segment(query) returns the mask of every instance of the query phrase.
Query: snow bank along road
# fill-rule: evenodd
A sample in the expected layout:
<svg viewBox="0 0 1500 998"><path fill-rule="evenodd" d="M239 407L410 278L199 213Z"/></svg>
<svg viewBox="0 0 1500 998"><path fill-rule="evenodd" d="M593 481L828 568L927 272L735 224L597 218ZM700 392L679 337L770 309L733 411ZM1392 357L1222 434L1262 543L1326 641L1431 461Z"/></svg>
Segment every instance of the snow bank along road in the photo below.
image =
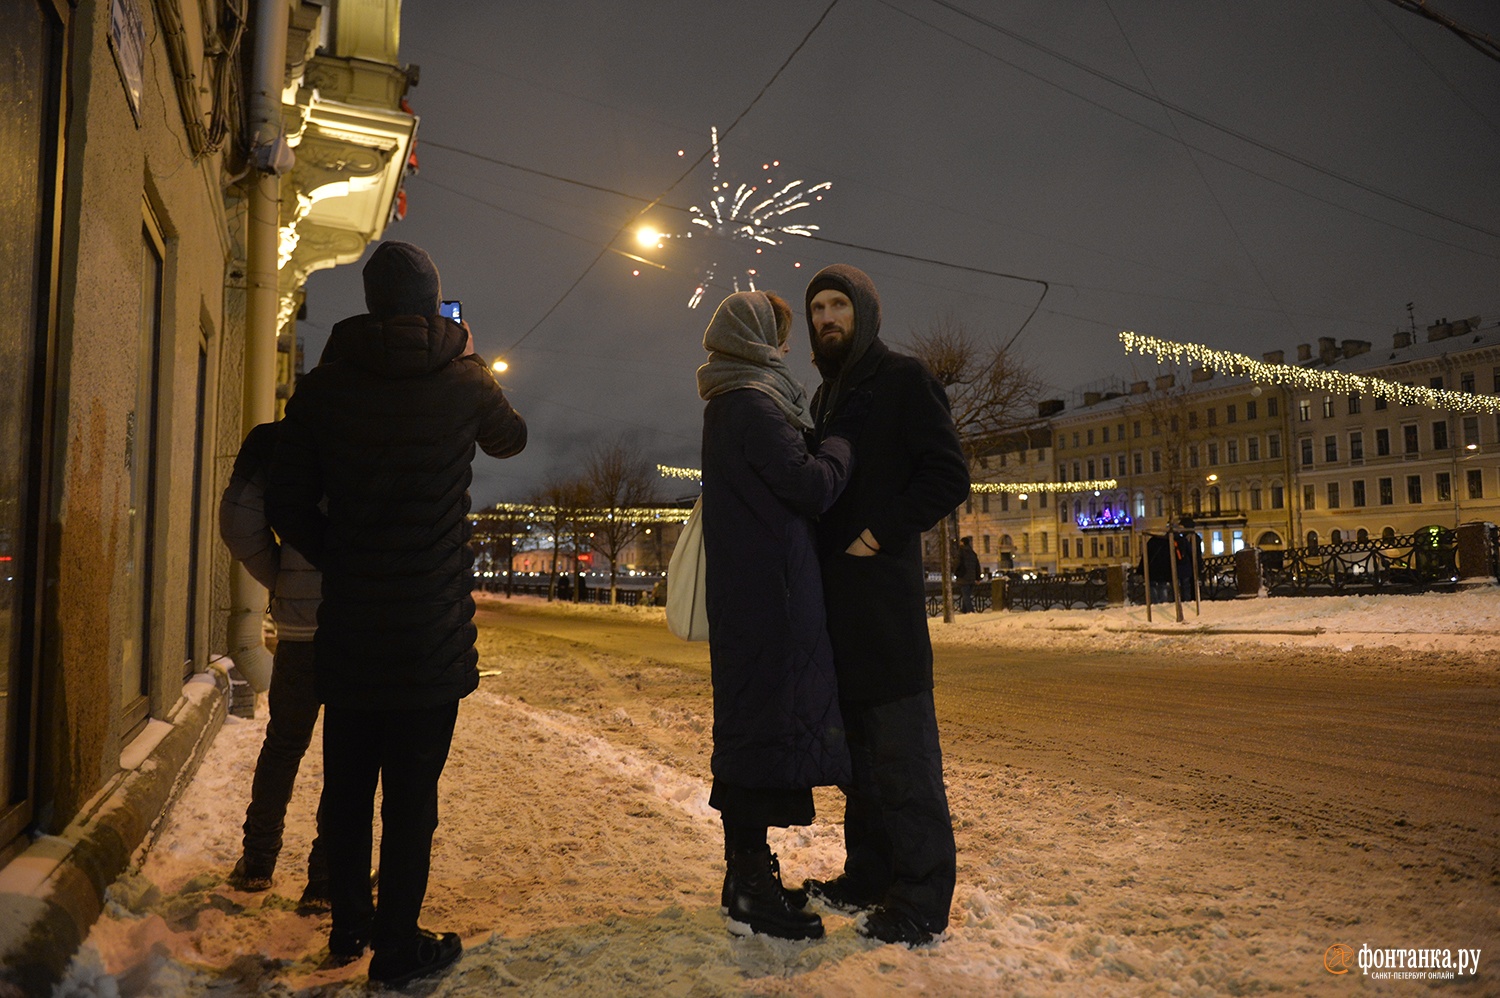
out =
<svg viewBox="0 0 1500 998"><path fill-rule="evenodd" d="M1236 646L1231 638L1164 638L1117 649L976 646L938 641L938 701L961 864L951 932L938 948L913 952L859 940L848 919L828 915L829 938L815 945L728 939L716 910L721 850L715 813L705 806L712 717L706 647L671 639L656 612L486 600L480 611L483 688L465 702L445 783L426 921L464 933L469 949L458 968L423 994L1054 994L1059 995L1408 994L1424 982L1326 970L1329 948L1482 950L1479 972L1446 982L1453 994L1500 994L1500 882L1500 656ZM269 897L226 888L261 723L227 727L138 876L115 886L113 913L96 929L71 978L77 992L259 994L355 994L363 987L363 966L320 968L326 919L292 913L317 784L305 780L294 801L282 874ZM841 858L839 794L819 791L820 824L776 839L788 881L836 873Z"/></svg>

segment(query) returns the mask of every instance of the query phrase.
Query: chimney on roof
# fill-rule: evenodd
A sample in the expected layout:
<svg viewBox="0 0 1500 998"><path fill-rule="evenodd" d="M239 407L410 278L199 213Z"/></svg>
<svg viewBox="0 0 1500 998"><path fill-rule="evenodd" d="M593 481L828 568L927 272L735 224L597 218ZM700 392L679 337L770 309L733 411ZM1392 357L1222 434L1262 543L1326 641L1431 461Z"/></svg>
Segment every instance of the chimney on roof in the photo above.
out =
<svg viewBox="0 0 1500 998"><path fill-rule="evenodd" d="M1448 338L1455 334L1454 326L1444 317L1437 322L1427 327L1427 342L1433 342Z"/></svg>
<svg viewBox="0 0 1500 998"><path fill-rule="evenodd" d="M1214 376L1214 371L1204 368L1194 368L1191 372L1191 379L1193 383L1199 383L1211 380Z"/></svg>
<svg viewBox="0 0 1500 998"><path fill-rule="evenodd" d="M1280 364L1284 363L1285 352L1282 350L1267 351L1263 355L1263 361L1269 364Z"/></svg>
<svg viewBox="0 0 1500 998"><path fill-rule="evenodd" d="M1371 342L1357 339L1346 339L1342 341L1342 353L1345 358L1351 358L1369 351L1372 347Z"/></svg>
<svg viewBox="0 0 1500 998"><path fill-rule="evenodd" d="M1402 330L1398 329L1394 334L1393 343L1393 349L1400 349L1410 346L1412 342L1412 333L1408 330Z"/></svg>
<svg viewBox="0 0 1500 998"><path fill-rule="evenodd" d="M1320 362L1326 365L1330 364L1339 357L1337 341L1334 337L1318 337L1318 353Z"/></svg>
<svg viewBox="0 0 1500 998"><path fill-rule="evenodd" d="M1172 388L1175 384L1175 375L1170 374L1156 376L1155 383L1157 390L1164 390Z"/></svg>
<svg viewBox="0 0 1500 998"><path fill-rule="evenodd" d="M1297 347L1297 358L1299 363L1304 363L1311 360L1311 348L1310 344L1299 344Z"/></svg>
<svg viewBox="0 0 1500 998"><path fill-rule="evenodd" d="M1096 404L1101 400L1102 396L1100 392L1096 391L1086 391L1084 394L1084 406L1091 406Z"/></svg>
<svg viewBox="0 0 1500 998"><path fill-rule="evenodd" d="M1148 392L1150 387L1149 381L1138 381L1132 382L1130 386L1130 395L1142 394Z"/></svg>
<svg viewBox="0 0 1500 998"><path fill-rule="evenodd" d="M1061 412L1065 409L1065 401L1058 399L1053 399L1040 401L1038 407L1038 414L1039 418L1046 418L1057 414Z"/></svg>

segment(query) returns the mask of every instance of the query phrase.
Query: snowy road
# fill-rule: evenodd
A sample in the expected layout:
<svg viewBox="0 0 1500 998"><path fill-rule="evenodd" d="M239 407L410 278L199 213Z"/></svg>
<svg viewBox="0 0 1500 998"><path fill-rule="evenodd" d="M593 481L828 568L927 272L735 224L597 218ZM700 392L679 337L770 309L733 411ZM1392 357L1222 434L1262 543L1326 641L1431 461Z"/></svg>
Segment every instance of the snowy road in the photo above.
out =
<svg viewBox="0 0 1500 998"><path fill-rule="evenodd" d="M1495 994L1500 944L1500 657L1388 649L1378 655L1173 638L1143 646L1053 649L942 640L938 653L939 713L961 861L950 935L936 950L912 952L860 941L847 918L828 916L829 939L812 945L729 940L716 909L721 850L714 813L706 807L710 712L706 648L671 639L655 612L491 601L480 611L483 687L464 703L444 789L426 922L463 933L469 950L455 972L416 993L443 995L989 994L1222 995L1278 990L1317 994L1408 994L1423 983L1329 974L1322 961L1330 945L1485 950L1478 977L1452 983L1451 994ZM364 965L320 970L326 920L293 914L318 769L313 755L293 804L283 867L271 895L242 895L224 887L262 722L227 726L138 877L117 886L114 913L99 924L72 981L77 993L168 994L357 994ZM789 880L837 872L839 794L819 792L820 824L781 836L777 845Z"/></svg>

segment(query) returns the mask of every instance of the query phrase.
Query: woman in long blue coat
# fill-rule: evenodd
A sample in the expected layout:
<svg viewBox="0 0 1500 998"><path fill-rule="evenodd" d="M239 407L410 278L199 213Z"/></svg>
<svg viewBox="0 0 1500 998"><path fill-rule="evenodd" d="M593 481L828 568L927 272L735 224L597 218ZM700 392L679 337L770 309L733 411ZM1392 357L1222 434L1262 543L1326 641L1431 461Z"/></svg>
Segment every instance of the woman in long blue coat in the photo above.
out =
<svg viewBox="0 0 1500 998"><path fill-rule="evenodd" d="M761 291L731 294L718 308L703 338L710 359L698 372L699 394L706 402L702 447L703 517L714 707L713 787L710 801L724 820L727 869L723 897L733 934L759 932L792 939L819 938L824 932L818 915L803 910L805 895L784 889L766 835L768 827L809 824L814 816L812 787L848 782L849 768L811 520L836 500L849 477L851 448L847 423L810 453L803 433L812 427L806 394L784 365L792 314L783 299Z"/></svg>

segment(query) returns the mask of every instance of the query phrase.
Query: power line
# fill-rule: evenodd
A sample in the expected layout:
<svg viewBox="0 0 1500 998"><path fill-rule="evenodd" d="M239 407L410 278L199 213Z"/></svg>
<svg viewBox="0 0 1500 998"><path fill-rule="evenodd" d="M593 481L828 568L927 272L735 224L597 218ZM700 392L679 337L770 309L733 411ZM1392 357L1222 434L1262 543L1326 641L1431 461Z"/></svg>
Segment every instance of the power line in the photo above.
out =
<svg viewBox="0 0 1500 998"><path fill-rule="evenodd" d="M1482 54L1500 62L1500 43L1488 36L1467 28L1452 19L1428 7L1425 0L1389 0L1393 4L1402 9L1433 21L1453 33Z"/></svg>
<svg viewBox="0 0 1500 998"><path fill-rule="evenodd" d="M1291 326L1290 317L1286 315L1279 299L1227 210L1210 183L1202 165L1187 143L1170 111L1163 107L1163 114L1218 212L1266 293ZM1155 97L1160 98L1159 92L1119 18L1109 0L1105 0L1105 6L1143 78Z"/></svg>
<svg viewBox="0 0 1500 998"><path fill-rule="evenodd" d="M635 221L660 202L698 168L710 155L712 149L707 149L660 195L648 203L625 222L564 292L529 329L509 346L512 350L538 329L574 291L610 250L613 244ZM840 0L831 0L820 16L755 96L732 122L719 133L721 138L726 137L746 117L799 53L837 5Z"/></svg>
<svg viewBox="0 0 1500 998"><path fill-rule="evenodd" d="M1500 232L1444 213L1397 194L1323 166L1297 154L1260 140L1104 72L1022 35L995 22L966 10L949 0L929 0L934 4L1108 83L1215 130L1326 176L1376 196L1461 227L1495 238L1500 239ZM999 57L888 2L881 0L884 5L993 58Z"/></svg>
<svg viewBox="0 0 1500 998"><path fill-rule="evenodd" d="M1198 145L1188 143L1188 147L1199 154L1255 177L1265 182L1334 208L1410 235L1478 256L1500 260L1500 255L1450 241L1376 216L1298 187L1290 183L1244 165ZM1062 92L1109 115L1119 118L1148 132L1170 141L1177 141L1173 136L1088 96L1026 68L885 0L878 0L886 7L978 53L1042 84Z"/></svg>

